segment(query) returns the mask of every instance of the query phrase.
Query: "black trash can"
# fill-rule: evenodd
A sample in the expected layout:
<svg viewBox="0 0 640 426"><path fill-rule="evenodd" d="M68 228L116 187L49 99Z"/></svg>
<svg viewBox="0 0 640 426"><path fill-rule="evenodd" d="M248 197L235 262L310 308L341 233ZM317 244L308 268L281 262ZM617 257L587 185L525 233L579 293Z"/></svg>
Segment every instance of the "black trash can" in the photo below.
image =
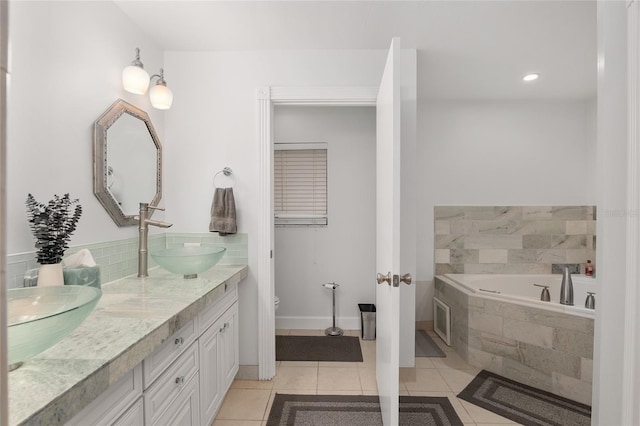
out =
<svg viewBox="0 0 640 426"><path fill-rule="evenodd" d="M375 340L376 336L376 308L374 304L358 304L361 316L361 338L364 340Z"/></svg>

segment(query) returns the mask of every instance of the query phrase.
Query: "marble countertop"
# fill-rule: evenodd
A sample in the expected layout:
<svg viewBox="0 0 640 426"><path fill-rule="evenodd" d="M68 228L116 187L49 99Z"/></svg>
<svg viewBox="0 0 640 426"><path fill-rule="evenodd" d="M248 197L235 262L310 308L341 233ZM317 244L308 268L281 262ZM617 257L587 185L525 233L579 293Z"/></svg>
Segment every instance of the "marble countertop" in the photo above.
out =
<svg viewBox="0 0 640 426"><path fill-rule="evenodd" d="M198 314L205 307L224 294L225 286L235 286L248 275L247 265L217 265L195 279L187 280L158 268L149 271L150 276L146 278L129 277L103 285L101 299L95 309L75 331L50 349L27 361L18 369L9 374L9 415L10 425L60 425L66 422L155 350L161 343Z"/></svg>

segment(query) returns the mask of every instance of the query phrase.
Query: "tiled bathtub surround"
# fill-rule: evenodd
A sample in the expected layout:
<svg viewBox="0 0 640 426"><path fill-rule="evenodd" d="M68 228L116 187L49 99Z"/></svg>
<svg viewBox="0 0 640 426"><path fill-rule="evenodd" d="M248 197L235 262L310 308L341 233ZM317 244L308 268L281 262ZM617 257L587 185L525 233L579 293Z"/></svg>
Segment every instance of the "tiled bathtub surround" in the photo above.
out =
<svg viewBox="0 0 640 426"><path fill-rule="evenodd" d="M65 257L82 249L88 248L96 262L100 267L102 284L137 273L138 238L127 239L70 247L65 253ZM219 264L248 264L248 234L239 234L222 237L217 234L209 233L163 233L149 236L148 243L149 252L160 249L181 246L185 243L196 243L226 247L227 251ZM26 271L37 267L35 252L7 255L7 268L8 288L17 288L23 286L23 278ZM149 255L149 267L157 266Z"/></svg>
<svg viewBox="0 0 640 426"><path fill-rule="evenodd" d="M443 277L435 277L435 296L451 308L451 345L460 356L471 365L488 370L519 382L589 405L591 405L594 319L510 303L467 293L447 283Z"/></svg>
<svg viewBox="0 0 640 426"><path fill-rule="evenodd" d="M553 265L576 264L583 266L589 258L595 266L595 250L596 208L592 206L436 206L434 214L435 220L435 274L456 273L471 273L544 274L559 272Z"/></svg>

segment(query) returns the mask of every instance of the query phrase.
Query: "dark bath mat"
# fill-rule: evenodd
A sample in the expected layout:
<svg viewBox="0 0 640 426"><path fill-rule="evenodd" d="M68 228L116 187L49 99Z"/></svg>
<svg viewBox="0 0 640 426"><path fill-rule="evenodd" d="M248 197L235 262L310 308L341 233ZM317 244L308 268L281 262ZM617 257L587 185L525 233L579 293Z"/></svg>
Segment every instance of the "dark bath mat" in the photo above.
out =
<svg viewBox="0 0 640 426"><path fill-rule="evenodd" d="M444 353L433 339L423 330L415 330L415 357L446 357L445 353Z"/></svg>
<svg viewBox="0 0 640 426"><path fill-rule="evenodd" d="M276 361L323 361L346 362L362 362L363 360L359 339L358 337L350 336L284 336L276 335Z"/></svg>
<svg viewBox="0 0 640 426"><path fill-rule="evenodd" d="M298 395L276 394L266 426L334 426L338 425L361 426L382 426L382 418L380 412L379 400L377 396L331 395ZM447 397L422 397L400 396L400 403L399 424L405 426L429 426L433 425L452 426L464 426Z"/></svg>
<svg viewBox="0 0 640 426"><path fill-rule="evenodd" d="M457 396L462 399L526 426L550 425L567 426L587 426L591 424L591 407L511 380L484 370Z"/></svg>

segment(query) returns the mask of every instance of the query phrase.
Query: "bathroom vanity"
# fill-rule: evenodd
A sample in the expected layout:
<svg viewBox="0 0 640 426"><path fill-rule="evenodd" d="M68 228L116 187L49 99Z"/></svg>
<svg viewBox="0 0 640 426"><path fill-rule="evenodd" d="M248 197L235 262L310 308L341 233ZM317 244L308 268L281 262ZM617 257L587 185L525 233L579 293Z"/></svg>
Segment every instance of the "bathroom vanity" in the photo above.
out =
<svg viewBox="0 0 640 426"><path fill-rule="evenodd" d="M103 296L95 310L75 332L47 351L28 361L9 375L10 399L10 424L128 425L211 424L238 369L238 285L247 275L247 265L218 265L196 279L187 280L158 268L151 270L148 278L129 277L103 286Z"/></svg>

